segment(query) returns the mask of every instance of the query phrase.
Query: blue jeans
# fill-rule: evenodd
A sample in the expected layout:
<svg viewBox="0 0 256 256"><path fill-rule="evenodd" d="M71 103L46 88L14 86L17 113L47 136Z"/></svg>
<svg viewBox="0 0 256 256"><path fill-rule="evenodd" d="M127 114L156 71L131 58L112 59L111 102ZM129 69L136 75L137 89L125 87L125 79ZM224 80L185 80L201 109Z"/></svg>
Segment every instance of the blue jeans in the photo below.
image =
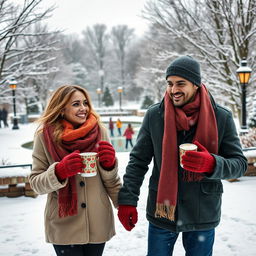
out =
<svg viewBox="0 0 256 256"><path fill-rule="evenodd" d="M172 232L168 230L160 228L150 223L149 222L148 239L148 251L147 256L169 256L173 255L173 251L175 243L179 235L179 233ZM182 232L182 236L183 246L186 252L185 256L212 256L213 242L214 244L215 229L209 229L211 230L198 231Z"/></svg>

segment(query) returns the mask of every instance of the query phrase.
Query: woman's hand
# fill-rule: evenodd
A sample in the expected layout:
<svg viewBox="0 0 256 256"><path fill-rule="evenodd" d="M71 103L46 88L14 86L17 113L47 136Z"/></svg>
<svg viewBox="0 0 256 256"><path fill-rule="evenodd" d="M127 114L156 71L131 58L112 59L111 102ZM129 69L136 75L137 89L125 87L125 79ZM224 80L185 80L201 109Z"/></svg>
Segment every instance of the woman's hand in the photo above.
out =
<svg viewBox="0 0 256 256"><path fill-rule="evenodd" d="M115 150L111 144L109 142L105 141L101 141L97 144L99 144L98 150L98 154L97 155L99 158L100 165L105 169L107 170L111 170L114 168L115 164Z"/></svg>
<svg viewBox="0 0 256 256"><path fill-rule="evenodd" d="M71 176L73 176L80 172L82 172L83 164L81 156L78 154L80 153L79 150L77 150L72 153L65 156L55 167L55 173L59 180L63 180Z"/></svg>

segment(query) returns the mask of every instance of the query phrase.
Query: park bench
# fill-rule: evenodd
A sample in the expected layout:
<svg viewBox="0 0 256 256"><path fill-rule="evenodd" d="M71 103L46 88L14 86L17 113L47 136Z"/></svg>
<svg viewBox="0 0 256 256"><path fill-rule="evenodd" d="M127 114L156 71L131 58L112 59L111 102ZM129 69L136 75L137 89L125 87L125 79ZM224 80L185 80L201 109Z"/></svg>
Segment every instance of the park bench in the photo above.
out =
<svg viewBox="0 0 256 256"><path fill-rule="evenodd" d="M6 196L7 197L13 197L24 196L22 195L29 197L37 197L37 195L32 189L30 185L28 180L28 176L30 173L32 168L32 164L21 164L19 165L8 165L0 166L0 197Z"/></svg>

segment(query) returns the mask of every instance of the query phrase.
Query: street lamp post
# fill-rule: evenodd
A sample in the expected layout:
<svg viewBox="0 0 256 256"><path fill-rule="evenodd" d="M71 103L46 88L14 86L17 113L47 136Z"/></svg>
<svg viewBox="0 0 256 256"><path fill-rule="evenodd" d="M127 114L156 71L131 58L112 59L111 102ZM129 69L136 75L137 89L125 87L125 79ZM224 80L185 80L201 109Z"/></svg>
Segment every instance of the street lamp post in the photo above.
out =
<svg viewBox="0 0 256 256"><path fill-rule="evenodd" d="M244 58L241 62L240 66L237 70L236 73L238 74L242 92L242 116L241 129L240 134L245 133L248 131L246 113L246 87L250 78L251 72L252 72L251 68L247 66L247 62Z"/></svg>
<svg viewBox="0 0 256 256"><path fill-rule="evenodd" d="M102 106L101 105L101 95L102 91L101 88L97 88L96 90L98 97L98 107Z"/></svg>
<svg viewBox="0 0 256 256"><path fill-rule="evenodd" d="M118 87L117 90L119 94L119 108L121 112L122 110L122 97L123 87Z"/></svg>
<svg viewBox="0 0 256 256"><path fill-rule="evenodd" d="M13 106L13 110L14 114L13 119L13 125L12 129L19 129L18 124L18 120L16 114L16 98L15 93L17 85L17 82L15 80L11 80L10 82L9 80L9 85L12 90Z"/></svg>

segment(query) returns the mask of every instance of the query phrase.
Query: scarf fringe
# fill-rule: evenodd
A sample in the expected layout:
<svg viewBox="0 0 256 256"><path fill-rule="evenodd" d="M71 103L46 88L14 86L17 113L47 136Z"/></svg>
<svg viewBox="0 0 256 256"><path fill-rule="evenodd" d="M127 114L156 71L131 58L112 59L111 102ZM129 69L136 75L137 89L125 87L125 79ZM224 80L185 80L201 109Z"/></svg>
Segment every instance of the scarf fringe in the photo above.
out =
<svg viewBox="0 0 256 256"><path fill-rule="evenodd" d="M65 202L59 202L59 217L62 218L64 217L77 215L78 212L77 207L77 200L71 200L69 197L69 201Z"/></svg>
<svg viewBox="0 0 256 256"><path fill-rule="evenodd" d="M175 220L174 216L176 207L175 205L166 205L161 203L157 203L156 206L155 217L158 218L165 218L170 220L173 221Z"/></svg>

